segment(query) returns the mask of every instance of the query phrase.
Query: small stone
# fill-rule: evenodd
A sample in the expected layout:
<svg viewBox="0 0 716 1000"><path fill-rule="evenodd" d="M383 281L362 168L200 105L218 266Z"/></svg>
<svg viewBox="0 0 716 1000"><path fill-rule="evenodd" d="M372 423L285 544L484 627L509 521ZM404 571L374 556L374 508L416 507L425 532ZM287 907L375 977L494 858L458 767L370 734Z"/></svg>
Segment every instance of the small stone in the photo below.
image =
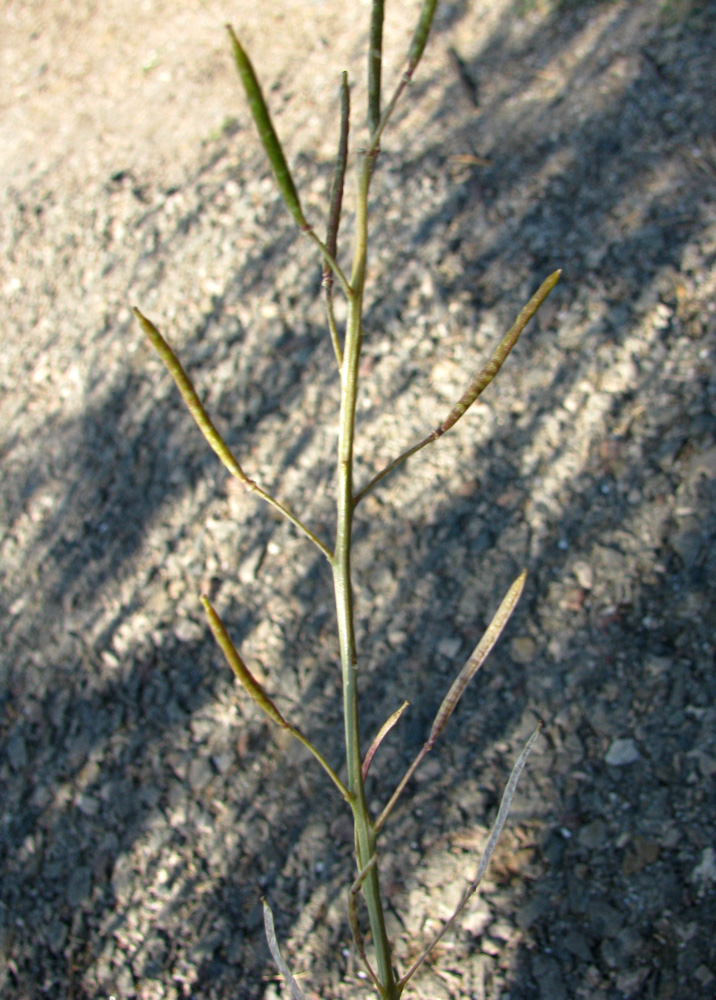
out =
<svg viewBox="0 0 716 1000"><path fill-rule="evenodd" d="M121 966L117 974L116 985L116 990L122 998L136 996L136 991L134 981L130 968L126 964Z"/></svg>
<svg viewBox="0 0 716 1000"><path fill-rule="evenodd" d="M475 937L479 937L485 932L492 922L492 914L488 905L484 899L479 899L477 903L470 911L465 918L460 921L466 931Z"/></svg>
<svg viewBox="0 0 716 1000"><path fill-rule="evenodd" d="M112 875L112 887L118 902L124 904L129 898L132 891L134 880L134 871L131 859L126 854L120 855L115 864Z"/></svg>
<svg viewBox="0 0 716 1000"><path fill-rule="evenodd" d="M87 866L80 866L72 872L68 885L67 898L68 903L71 909L75 909L81 906L86 900L90 894L91 880L91 869Z"/></svg>
<svg viewBox="0 0 716 1000"><path fill-rule="evenodd" d="M438 652L442 655L449 659L454 659L459 652L462 645L462 640L458 638L443 638L438 644Z"/></svg>
<svg viewBox="0 0 716 1000"><path fill-rule="evenodd" d="M616 986L620 993L625 997L629 997L637 995L639 989L651 971L647 966L633 971L628 971L620 973L616 978Z"/></svg>
<svg viewBox="0 0 716 1000"><path fill-rule="evenodd" d="M713 848L709 847L703 851L699 865L694 868L691 874L691 880L699 885L699 896L701 896L712 886L716 883L716 853Z"/></svg>
<svg viewBox="0 0 716 1000"><path fill-rule="evenodd" d="M265 550L263 546L257 546L240 562L238 569L238 577L241 583L247 585L256 579L259 567L263 559Z"/></svg>
<svg viewBox="0 0 716 1000"><path fill-rule="evenodd" d="M660 847L657 842L648 840L642 836L635 836L633 843L633 850L629 851L624 860L622 867L623 874L627 876L634 874L657 860L660 852Z"/></svg>
<svg viewBox="0 0 716 1000"><path fill-rule="evenodd" d="M100 808L100 803L95 797L84 793L80 793L75 800L75 806L84 816L91 817L96 815Z"/></svg>
<svg viewBox="0 0 716 1000"><path fill-rule="evenodd" d="M179 641L187 643L196 642L200 641L204 637L205 631L205 627L188 618L182 618L177 623L174 629L174 634Z"/></svg>
<svg viewBox="0 0 716 1000"><path fill-rule="evenodd" d="M437 758L429 759L420 767L415 776L415 781L421 784L428 784L438 778L441 772L441 767L440 762Z"/></svg>
<svg viewBox="0 0 716 1000"><path fill-rule="evenodd" d="M228 774L235 763L236 757L235 751L226 750L212 756L211 760L218 773L222 775Z"/></svg>
<svg viewBox="0 0 716 1000"><path fill-rule="evenodd" d="M643 938L635 928L631 927L625 927L617 936L616 941L622 961L621 964L628 965L631 963L622 960L632 958L643 946Z"/></svg>
<svg viewBox="0 0 716 1000"><path fill-rule="evenodd" d="M641 756L634 740L630 738L617 738L611 744L605 756L605 762L612 766L624 766L636 762Z"/></svg>
<svg viewBox="0 0 716 1000"><path fill-rule="evenodd" d="M596 819L580 830L578 837L580 845L589 849L595 849L601 847L604 842L607 830L606 823L601 819Z"/></svg>
<svg viewBox="0 0 716 1000"><path fill-rule="evenodd" d="M587 906L586 917L595 935L599 938L611 938L616 936L622 928L624 921L622 915L615 909L602 900L591 900Z"/></svg>
<svg viewBox="0 0 716 1000"><path fill-rule="evenodd" d="M507 942L512 938L515 932L514 926L502 918L492 925L490 929L490 935L495 939Z"/></svg>
<svg viewBox="0 0 716 1000"><path fill-rule="evenodd" d="M526 665L530 663L534 657L536 649L536 643L530 636L523 636L514 638L510 644L510 656L515 663Z"/></svg>
<svg viewBox="0 0 716 1000"><path fill-rule="evenodd" d="M531 961L533 975L537 981L539 989L539 996L545 1000L567 1000L566 989L558 962L550 956L544 955L535 955Z"/></svg>
<svg viewBox="0 0 716 1000"><path fill-rule="evenodd" d="M404 630L399 628L389 630L386 636L388 644L392 649L397 650L401 649L406 645L408 638L408 633Z"/></svg>
<svg viewBox="0 0 716 1000"><path fill-rule="evenodd" d="M23 770L27 764L28 757L27 750L24 738L20 732L15 732L8 742L7 751L10 764L13 770L17 772Z"/></svg>
<svg viewBox="0 0 716 1000"><path fill-rule="evenodd" d="M572 571L580 587L588 591L592 589L593 585L593 570L590 564L583 560L576 560L572 567Z"/></svg>
<svg viewBox="0 0 716 1000"><path fill-rule="evenodd" d="M584 935L576 931L569 931L563 939L564 946L569 952L585 962L591 962L593 958L587 939Z"/></svg>
<svg viewBox="0 0 716 1000"><path fill-rule="evenodd" d="M678 845L682 837L682 833L678 826L673 826L664 831L661 837L661 844L664 848L673 849Z"/></svg>
<svg viewBox="0 0 716 1000"><path fill-rule="evenodd" d="M224 934L223 930L215 930L205 935L192 945L189 951L190 958L194 963L199 964L210 960L223 942Z"/></svg>
<svg viewBox="0 0 716 1000"><path fill-rule="evenodd" d="M714 980L714 975L710 969L706 965L702 964L694 971L694 977L701 985L705 987L711 984Z"/></svg>
<svg viewBox="0 0 716 1000"><path fill-rule="evenodd" d="M542 919L546 915L549 908L549 902L543 897L536 896L531 899L527 900L525 904L521 906L516 918L517 924L521 930L526 931L537 921Z"/></svg>
<svg viewBox="0 0 716 1000"><path fill-rule="evenodd" d="M47 944L52 952L57 955L61 954L67 938L68 930L68 926L55 915L46 933Z"/></svg>
<svg viewBox="0 0 716 1000"><path fill-rule="evenodd" d="M716 773L716 757L699 751L695 754L702 776L707 779L713 777Z"/></svg>
<svg viewBox="0 0 716 1000"><path fill-rule="evenodd" d="M202 756L198 756L193 759L189 765L188 778L189 784L192 791L195 795L200 793L208 784L214 776L214 774L209 758Z"/></svg>

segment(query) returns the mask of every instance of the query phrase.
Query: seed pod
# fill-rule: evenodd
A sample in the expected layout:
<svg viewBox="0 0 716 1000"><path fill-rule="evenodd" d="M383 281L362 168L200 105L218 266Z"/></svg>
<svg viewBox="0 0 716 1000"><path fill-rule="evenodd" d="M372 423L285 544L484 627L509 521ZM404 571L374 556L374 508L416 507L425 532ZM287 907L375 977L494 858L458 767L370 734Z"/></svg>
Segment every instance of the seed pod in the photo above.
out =
<svg viewBox="0 0 716 1000"><path fill-rule="evenodd" d="M437 436L442 435L454 425L496 376L527 323L534 315L557 283L562 273L561 268L548 276L518 315L516 321L501 341L489 361L474 378L468 389L456 404L436 432Z"/></svg>
<svg viewBox="0 0 716 1000"><path fill-rule="evenodd" d="M461 670L444 699L435 718L426 746L431 749L458 703L467 685L486 659L507 623L522 593L528 571L524 570L512 584L481 639L470 657Z"/></svg>
<svg viewBox="0 0 716 1000"><path fill-rule="evenodd" d="M290 725L283 717L261 685L253 676L244 663L234 645L221 619L207 598L202 595L201 600L206 612L211 630L227 661L243 686L251 697L268 716L283 729L292 729Z"/></svg>
<svg viewBox="0 0 716 1000"><path fill-rule="evenodd" d="M246 94L250 109L260 137L274 173L281 194L288 209L301 229L310 229L303 214L298 194L280 143L272 123L268 109L252 65L231 26L226 25L231 39L234 57Z"/></svg>
<svg viewBox="0 0 716 1000"><path fill-rule="evenodd" d="M419 19L410 46L408 58L408 73L412 75L423 53L427 41L438 0L424 0Z"/></svg>

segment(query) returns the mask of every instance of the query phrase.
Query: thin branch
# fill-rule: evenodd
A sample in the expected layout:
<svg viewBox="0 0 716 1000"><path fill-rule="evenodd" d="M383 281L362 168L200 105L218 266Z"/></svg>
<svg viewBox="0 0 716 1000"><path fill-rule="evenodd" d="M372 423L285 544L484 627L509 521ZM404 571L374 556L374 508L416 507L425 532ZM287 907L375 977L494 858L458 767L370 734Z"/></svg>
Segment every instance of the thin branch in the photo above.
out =
<svg viewBox="0 0 716 1000"><path fill-rule="evenodd" d="M349 300L355 295L353 289L347 278L334 257L320 238L310 226L306 226L301 229L314 243L321 254L323 261L327 264L339 283L344 293Z"/></svg>
<svg viewBox="0 0 716 1000"><path fill-rule="evenodd" d="M144 332L172 377L187 407L202 434L227 470L250 492L255 493L280 513L317 546L330 563L333 557L328 547L298 518L287 508L265 491L246 475L228 446L208 415L192 383L177 356L154 324L140 312L138 308L134 307L134 312Z"/></svg>
<svg viewBox="0 0 716 1000"><path fill-rule="evenodd" d="M437 431L433 431L424 439L404 452L370 480L368 484L354 496L354 505L358 504L379 482L385 478L397 467L428 444L437 439L439 435Z"/></svg>
<svg viewBox="0 0 716 1000"><path fill-rule="evenodd" d="M432 747L425 743L409 767L374 824L376 834L381 830L408 783Z"/></svg>
<svg viewBox="0 0 716 1000"><path fill-rule="evenodd" d="M329 330L331 341L339 373L342 367L342 349L334 310L332 288L325 288L325 301L324 303L327 323Z"/></svg>
<svg viewBox="0 0 716 1000"><path fill-rule="evenodd" d="M367 957L364 940L360 927L358 908L358 894L367 875L377 862L377 856L375 853L366 866L359 874L349 890L348 899L348 918L352 934L358 953L381 996L384 992L381 984Z"/></svg>
<svg viewBox="0 0 716 1000"><path fill-rule="evenodd" d="M331 187L329 202L329 212L325 244L328 251L335 257L337 250L337 239L339 230L348 153L348 146L350 107L350 96L347 71L342 73L340 93L341 107L341 115L338 147ZM324 285L329 288L332 284L332 275L330 269L327 264L324 268Z"/></svg>

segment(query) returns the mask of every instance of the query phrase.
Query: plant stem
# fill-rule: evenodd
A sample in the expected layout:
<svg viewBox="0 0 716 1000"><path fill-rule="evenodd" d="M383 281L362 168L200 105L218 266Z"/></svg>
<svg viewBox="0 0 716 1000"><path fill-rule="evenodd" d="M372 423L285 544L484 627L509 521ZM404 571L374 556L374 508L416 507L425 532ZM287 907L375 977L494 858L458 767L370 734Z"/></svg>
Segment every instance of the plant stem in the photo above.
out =
<svg viewBox="0 0 716 1000"><path fill-rule="evenodd" d="M362 888L369 916L382 994L385 1000L398 1000L400 993L395 980L381 899L377 865L367 868L376 851L376 838L365 795L362 772L357 691L357 656L354 631L351 568L352 525L355 503L353 493L353 454L358 373L362 336L362 306L366 266L368 193L373 160L365 157L359 167L354 256L350 283L354 293L349 301L341 375L342 384L337 471L337 521L335 550L332 564L342 670L346 759L354 823L358 871L367 869Z"/></svg>

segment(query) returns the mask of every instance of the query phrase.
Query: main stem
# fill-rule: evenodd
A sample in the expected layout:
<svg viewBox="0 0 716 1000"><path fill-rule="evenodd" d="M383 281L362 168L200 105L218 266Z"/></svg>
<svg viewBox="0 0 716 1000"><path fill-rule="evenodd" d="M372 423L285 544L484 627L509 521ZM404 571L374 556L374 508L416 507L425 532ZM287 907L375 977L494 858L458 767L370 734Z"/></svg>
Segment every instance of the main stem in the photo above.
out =
<svg viewBox="0 0 716 1000"><path fill-rule="evenodd" d="M352 526L355 503L353 492L353 451L358 373L362 335L362 307L366 268L368 192L374 159L365 157L359 167L354 258L350 284L353 291L349 301L341 375L342 383L337 474L337 520L335 552L332 563L342 670L346 756L351 807L353 812L357 867L362 872L376 853L376 834L367 804L362 774L357 689L357 658L353 620L353 599L351 575L351 550ZM385 1000L398 1000L400 994L392 968L391 951L385 925L377 865L373 865L365 876L363 891L368 911L377 963L377 973Z"/></svg>

